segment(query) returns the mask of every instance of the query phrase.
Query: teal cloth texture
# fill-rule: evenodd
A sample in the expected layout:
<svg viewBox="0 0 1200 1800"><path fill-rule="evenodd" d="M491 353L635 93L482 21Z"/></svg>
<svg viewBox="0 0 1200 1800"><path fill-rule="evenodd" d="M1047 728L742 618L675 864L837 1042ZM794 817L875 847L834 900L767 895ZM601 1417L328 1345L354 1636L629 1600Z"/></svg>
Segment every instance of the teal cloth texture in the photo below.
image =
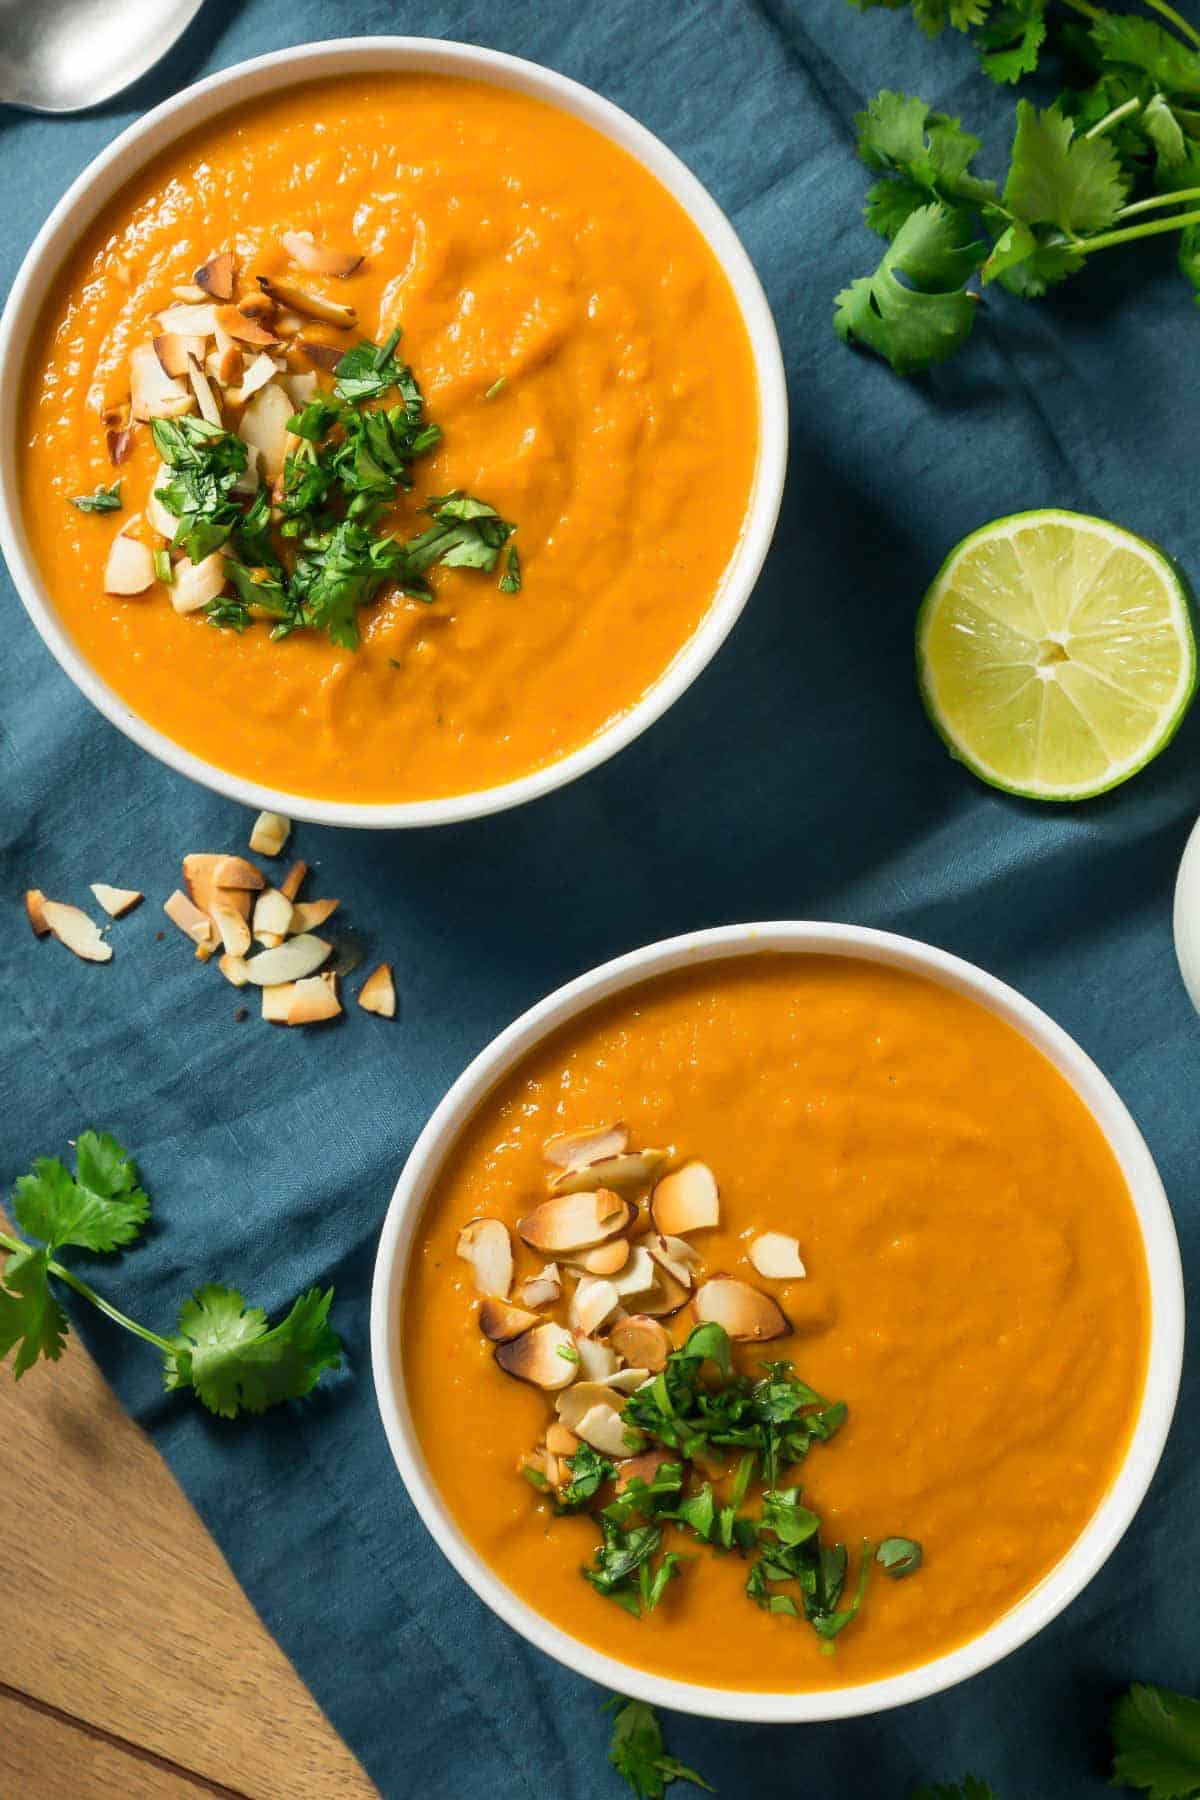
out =
<svg viewBox="0 0 1200 1800"><path fill-rule="evenodd" d="M198 970L157 908L184 850L242 847L249 815L152 761L93 711L58 669L0 575L0 835L7 928L0 936L6 1080L0 1134L6 1180L94 1123L135 1148L157 1209L147 1242L96 1272L133 1315L166 1330L190 1285L228 1279L273 1311L308 1284L332 1282L347 1364L308 1405L232 1426L161 1390L155 1357L100 1319L73 1317L128 1410L151 1433L269 1627L389 1800L599 1800L618 1793L598 1690L529 1647L485 1610L434 1547L398 1480L375 1409L368 1355L368 1292L380 1223L403 1160L444 1089L497 1030L555 985L610 956L669 934L729 921L794 917L854 921L919 936L978 962L1039 1002L1093 1054L1129 1103L1165 1175L1191 1287L1200 1231L1196 1176L1200 1033L1172 959L1171 882L1198 800L1199 711L1163 757L1126 790L1079 808L1034 807L987 790L948 758L921 711L911 662L915 605L948 547L987 518L1050 503L1112 517L1158 541L1200 573L1191 380L1200 358L1200 323L1166 246L1112 258L1038 307L990 297L969 350L940 373L906 382L834 339L831 296L879 257L859 213L868 178L854 157L852 115L882 85L918 92L981 131L998 166L1013 96L989 91L960 39L928 44L903 15L854 13L842 0L612 0L608 4L255 0L207 7L168 62L110 108L72 120L0 115L0 279L7 288L36 229L70 181L135 116L193 79L269 49L352 33L415 33L477 41L544 62L606 93L668 141L726 208L760 272L781 331L793 412L790 472L777 539L746 615L705 675L635 746L582 781L524 810L445 830L387 835L298 828L295 847L318 871L311 892L342 895L371 955L393 959L402 1003L395 1024L358 1017L321 1034L232 1021L238 996ZM763 1792L814 1800L905 1800L919 1779L985 1775L1005 1800L1083 1800L1106 1792L1105 1714L1112 1694L1135 1677L1193 1689L1199 1677L1192 1572L1200 1559L1200 1423L1191 1355L1172 1439L1145 1506L1105 1570L1052 1627L1003 1664L944 1696L878 1718L790 1729L668 1718L671 1748L733 1800ZM95 879L141 886L154 898L116 929L113 965L94 969L17 929L15 907L26 884L78 902Z"/></svg>

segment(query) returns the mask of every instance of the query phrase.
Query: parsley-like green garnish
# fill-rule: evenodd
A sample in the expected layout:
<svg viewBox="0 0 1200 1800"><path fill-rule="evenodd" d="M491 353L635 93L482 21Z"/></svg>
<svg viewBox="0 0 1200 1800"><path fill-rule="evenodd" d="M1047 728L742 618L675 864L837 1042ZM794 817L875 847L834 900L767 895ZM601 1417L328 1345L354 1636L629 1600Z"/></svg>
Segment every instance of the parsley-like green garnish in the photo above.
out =
<svg viewBox="0 0 1200 1800"><path fill-rule="evenodd" d="M502 375L485 391L484 398L486 401L490 401L498 396L507 384L507 377Z"/></svg>
<svg viewBox="0 0 1200 1800"><path fill-rule="evenodd" d="M683 1781L712 1794L717 1791L695 1770L667 1753L655 1710L645 1703L614 1695L603 1708L614 1713L609 1759L639 1800L662 1800L668 1786L677 1781Z"/></svg>
<svg viewBox="0 0 1200 1800"><path fill-rule="evenodd" d="M923 1559L922 1545L915 1540L904 1537L890 1537L881 1541L876 1548L875 1559L885 1573L895 1579L904 1578L920 1569Z"/></svg>
<svg viewBox="0 0 1200 1800"><path fill-rule="evenodd" d="M0 1249L10 1252L0 1274L0 1359L15 1349L14 1376L19 1379L40 1358L57 1361L63 1350L69 1325L51 1282L60 1280L118 1324L158 1349L163 1359L164 1385L171 1390L189 1386L207 1409L227 1419L309 1394L324 1369L339 1366L342 1345L326 1321L333 1292L313 1289L296 1300L287 1316L272 1328L261 1310L248 1306L238 1290L208 1283L181 1305L176 1335L165 1338L127 1317L55 1257L58 1251L71 1247L103 1255L134 1242L150 1214L150 1205L131 1156L110 1134L87 1131L78 1138L74 1177L59 1159L40 1158L14 1185L14 1213L19 1226L35 1243L23 1243L0 1232Z"/></svg>
<svg viewBox="0 0 1200 1800"><path fill-rule="evenodd" d="M122 483L120 478L107 487L100 483L91 494L72 497L69 503L80 512L100 514L120 510L122 505L120 492Z"/></svg>
<svg viewBox="0 0 1200 1800"><path fill-rule="evenodd" d="M866 222L892 243L876 271L838 294L834 323L843 339L867 345L904 373L930 367L960 348L972 331L979 297L966 286L973 275L1030 299L1083 269L1092 254L1163 233L1179 233L1181 271L1200 292L1200 154L1195 127L1200 84L1200 32L1165 0L1148 0L1163 22L1112 12L1083 0L849 0L860 10L906 8L931 38L949 26L975 35L984 73L997 83L1016 83L1057 57L1066 79L1058 100L1040 113L1024 99L1018 104L1008 172L1002 191L971 168L981 144L960 123L911 96L883 91L858 118L860 157L881 178L868 193Z"/></svg>
<svg viewBox="0 0 1200 1800"><path fill-rule="evenodd" d="M1115 1702L1109 1722L1115 1750L1113 1784L1139 1789L1153 1800L1195 1800L1200 1793L1200 1701L1151 1684L1135 1684Z"/></svg>

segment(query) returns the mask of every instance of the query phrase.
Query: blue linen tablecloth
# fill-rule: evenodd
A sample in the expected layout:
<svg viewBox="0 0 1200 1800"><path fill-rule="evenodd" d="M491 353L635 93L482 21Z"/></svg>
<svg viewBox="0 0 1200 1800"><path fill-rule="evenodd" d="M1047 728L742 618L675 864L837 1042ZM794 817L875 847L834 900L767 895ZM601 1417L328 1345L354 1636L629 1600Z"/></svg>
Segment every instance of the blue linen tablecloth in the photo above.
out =
<svg viewBox="0 0 1200 1800"><path fill-rule="evenodd" d="M999 162L1012 95L990 93L961 42L926 43L904 17L855 15L841 0L610 0L605 7L310 1L211 4L179 50L131 96L86 119L0 118L0 273L6 286L37 226L72 177L137 113L195 77L270 48L343 34L394 31L467 38L541 60L609 94L675 147L730 213L764 279L783 339L793 410L791 471L778 538L750 609L713 667L640 744L580 783L523 811L459 828L387 837L300 828L295 845L399 974L399 1022L356 1021L327 1037L233 1025L230 991L199 975L151 902L118 928L116 961L98 971L16 929L14 903L27 882L78 900L94 878L165 892L182 851L243 844L247 815L153 763L92 711L58 670L1 579L4 898L4 1182L88 1123L107 1125L136 1150L156 1205L156 1228L137 1252L104 1265L103 1280L136 1314L165 1328L190 1283L231 1278L272 1309L309 1283L334 1281L348 1367L306 1408L231 1427L160 1391L156 1358L93 1316L80 1321L89 1346L185 1486L266 1622L386 1795L453 1800L574 1800L617 1794L597 1690L540 1656L492 1618L444 1562L406 1501L375 1413L367 1351L368 1288L377 1233L396 1173L432 1106L472 1055L520 1010L562 980L621 950L678 931L744 918L809 917L863 922L929 938L1014 982L1072 1031L1118 1085L1150 1141L1173 1201L1189 1272L1200 1233L1195 1177L1200 1034L1172 961L1170 884L1196 805L1200 710L1136 786L1075 810L1038 809L992 793L950 762L922 716L910 662L915 603L948 545L984 519L1051 502L1114 517L1160 541L1200 573L1191 389L1200 354L1200 324L1165 249L1108 264L1039 308L991 299L968 354L936 376L907 383L835 342L830 296L879 254L858 216L866 180L853 155L852 112L882 84L919 92L985 132ZM1165 1460L1139 1518L1098 1580L1039 1640L956 1692L874 1719L787 1730L669 1719L671 1745L733 1800L764 1791L822 1800L903 1799L919 1778L985 1774L1007 1800L1077 1800L1104 1792L1106 1703L1131 1677L1200 1686L1193 1581L1200 1550L1195 1356Z"/></svg>

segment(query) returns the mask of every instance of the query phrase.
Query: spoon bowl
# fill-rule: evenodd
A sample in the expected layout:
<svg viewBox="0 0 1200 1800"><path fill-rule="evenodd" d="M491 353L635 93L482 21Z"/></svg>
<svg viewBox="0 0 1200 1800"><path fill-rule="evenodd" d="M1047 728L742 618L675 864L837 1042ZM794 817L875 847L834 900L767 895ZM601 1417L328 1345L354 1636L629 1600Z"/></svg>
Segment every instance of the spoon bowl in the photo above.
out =
<svg viewBox="0 0 1200 1800"><path fill-rule="evenodd" d="M167 54L197 13L203 0L123 0L119 7L110 0L44 0L37 6L26 0L0 0L0 103L38 112L69 113L97 106L134 83Z"/></svg>

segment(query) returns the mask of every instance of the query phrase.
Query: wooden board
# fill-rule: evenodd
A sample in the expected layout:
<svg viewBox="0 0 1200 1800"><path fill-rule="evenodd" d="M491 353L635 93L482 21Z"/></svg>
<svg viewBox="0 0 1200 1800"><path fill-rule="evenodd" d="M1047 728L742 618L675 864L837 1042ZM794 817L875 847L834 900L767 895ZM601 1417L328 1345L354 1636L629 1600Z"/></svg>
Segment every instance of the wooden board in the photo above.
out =
<svg viewBox="0 0 1200 1800"><path fill-rule="evenodd" d="M261 1625L211 1538L147 1437L128 1419L77 1338L56 1366L39 1365L14 1385L9 1367L0 1370L4 1454L0 1457L0 1512L8 1525L0 1593L0 1792L27 1800L136 1800L217 1792L255 1800L369 1800L375 1789Z"/></svg>

